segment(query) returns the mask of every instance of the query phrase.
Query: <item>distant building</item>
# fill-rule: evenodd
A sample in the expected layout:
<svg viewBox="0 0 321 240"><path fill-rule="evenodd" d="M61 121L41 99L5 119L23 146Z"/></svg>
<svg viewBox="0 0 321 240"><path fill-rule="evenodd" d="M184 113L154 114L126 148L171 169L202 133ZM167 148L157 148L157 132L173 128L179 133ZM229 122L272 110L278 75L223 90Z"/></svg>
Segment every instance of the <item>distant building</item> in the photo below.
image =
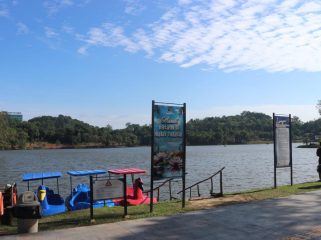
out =
<svg viewBox="0 0 321 240"><path fill-rule="evenodd" d="M9 112L3 111L3 113L7 114L8 118L12 120L16 120L20 122L24 121L23 120L23 116L21 112Z"/></svg>

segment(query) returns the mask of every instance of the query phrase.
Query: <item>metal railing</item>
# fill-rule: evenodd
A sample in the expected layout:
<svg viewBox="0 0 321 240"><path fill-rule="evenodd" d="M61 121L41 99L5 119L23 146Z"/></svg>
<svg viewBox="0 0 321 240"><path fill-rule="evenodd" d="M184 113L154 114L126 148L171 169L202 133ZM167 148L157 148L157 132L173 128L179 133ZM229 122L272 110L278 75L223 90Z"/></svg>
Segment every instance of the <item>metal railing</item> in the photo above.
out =
<svg viewBox="0 0 321 240"><path fill-rule="evenodd" d="M200 197L201 196L200 191L199 185L204 182L208 180L212 181L211 182L211 187L210 192L211 196L215 196L215 197L219 196L223 196L223 184L222 173L225 168L224 166L223 168L222 168L214 174L209 177L198 182L182 190L177 193L178 194L182 193L183 191L190 190L190 200L192 197L192 188L196 186L197 188L198 197ZM220 176L220 193L214 193L213 190L213 179L218 173Z"/></svg>
<svg viewBox="0 0 321 240"><path fill-rule="evenodd" d="M153 191L157 191L157 201L161 200L160 199L160 188L164 186L164 185L168 183L169 188L169 192L170 200L174 199L178 199L172 196L172 188L171 186L172 180L176 179L174 178L170 178L168 179L153 189ZM142 193L148 194L146 195L149 196L149 193L152 191L150 190L147 190Z"/></svg>

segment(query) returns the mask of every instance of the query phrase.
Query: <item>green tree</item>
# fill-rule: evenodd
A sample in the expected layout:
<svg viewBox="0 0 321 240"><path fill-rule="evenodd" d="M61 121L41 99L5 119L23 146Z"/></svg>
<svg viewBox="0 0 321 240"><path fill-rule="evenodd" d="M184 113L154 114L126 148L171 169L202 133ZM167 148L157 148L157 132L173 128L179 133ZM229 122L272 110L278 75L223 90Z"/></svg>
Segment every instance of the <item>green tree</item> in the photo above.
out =
<svg viewBox="0 0 321 240"><path fill-rule="evenodd" d="M317 105L318 106L316 106L320 115L321 115L321 100L318 100Z"/></svg>
<svg viewBox="0 0 321 240"><path fill-rule="evenodd" d="M9 126L7 117L5 113L0 112L0 149L7 149L9 144L8 145L9 133Z"/></svg>

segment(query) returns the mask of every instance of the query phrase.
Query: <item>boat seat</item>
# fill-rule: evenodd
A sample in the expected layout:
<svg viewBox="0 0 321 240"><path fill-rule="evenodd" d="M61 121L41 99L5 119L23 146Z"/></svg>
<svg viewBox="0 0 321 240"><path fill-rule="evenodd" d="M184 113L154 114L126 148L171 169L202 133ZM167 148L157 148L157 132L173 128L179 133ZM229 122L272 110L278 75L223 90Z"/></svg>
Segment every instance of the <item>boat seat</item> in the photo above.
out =
<svg viewBox="0 0 321 240"><path fill-rule="evenodd" d="M52 194L47 197L48 203L48 204L53 205L59 205L64 203L64 201L62 197L58 194Z"/></svg>
<svg viewBox="0 0 321 240"><path fill-rule="evenodd" d="M48 195L53 195L54 193L55 192L51 189L47 187L45 187L46 193Z"/></svg>
<svg viewBox="0 0 321 240"><path fill-rule="evenodd" d="M74 204L76 204L82 202L88 202L89 199L88 194L87 192L82 192L78 194L76 199L75 200Z"/></svg>
<svg viewBox="0 0 321 240"><path fill-rule="evenodd" d="M54 195L54 191L50 189L47 191L48 196L49 195Z"/></svg>

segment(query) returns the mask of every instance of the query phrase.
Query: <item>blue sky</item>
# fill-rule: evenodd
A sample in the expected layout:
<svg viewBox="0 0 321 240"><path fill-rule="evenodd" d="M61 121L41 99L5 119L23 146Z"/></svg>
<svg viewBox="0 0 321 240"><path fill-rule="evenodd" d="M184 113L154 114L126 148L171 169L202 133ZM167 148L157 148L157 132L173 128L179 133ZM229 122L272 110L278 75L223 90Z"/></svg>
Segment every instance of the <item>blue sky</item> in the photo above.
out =
<svg viewBox="0 0 321 240"><path fill-rule="evenodd" d="M274 112L295 115L305 122L319 117L315 105L321 97L321 2L310 0L251 0L247 1L227 0L203 1L177 0L150 1L146 0L52 0L44 1L0 0L0 110L21 111L26 119L42 115L68 115L97 126L111 125L115 128L123 128L127 122L143 124L150 124L152 100L181 103L187 102L187 119L238 114L244 110L263 112L270 115Z"/></svg>

